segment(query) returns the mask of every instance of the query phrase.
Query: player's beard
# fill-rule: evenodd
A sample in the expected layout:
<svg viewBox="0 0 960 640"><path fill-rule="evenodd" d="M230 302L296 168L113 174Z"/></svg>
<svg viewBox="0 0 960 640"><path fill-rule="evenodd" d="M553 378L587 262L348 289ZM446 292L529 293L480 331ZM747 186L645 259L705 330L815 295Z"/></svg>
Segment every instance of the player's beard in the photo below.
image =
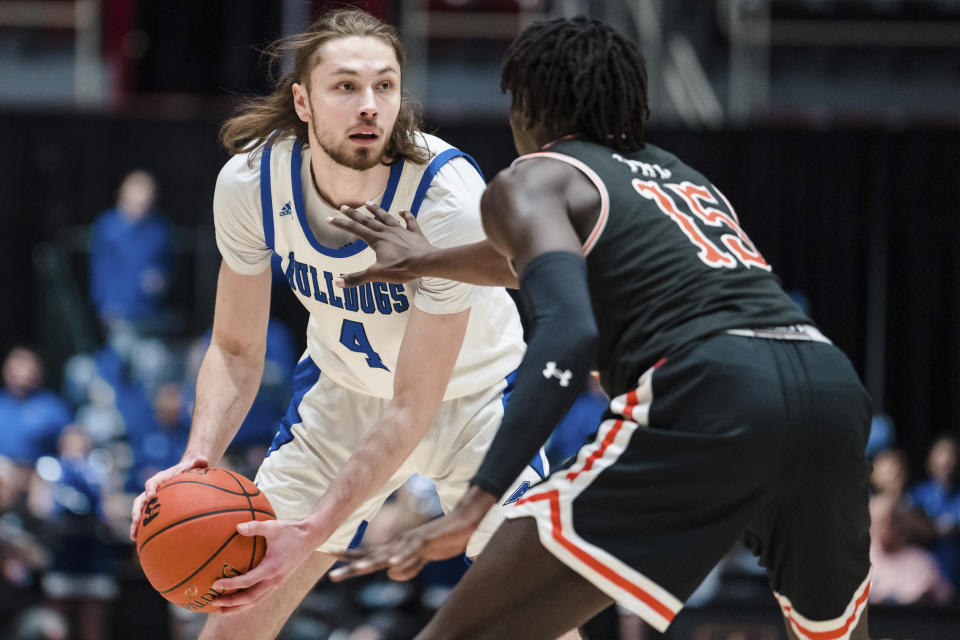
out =
<svg viewBox="0 0 960 640"><path fill-rule="evenodd" d="M315 138L323 151L333 160L337 163L348 168L359 171L365 171L382 163L383 142L376 146L352 146L348 138L338 144L331 140L332 136L323 136L315 120L313 126Z"/></svg>

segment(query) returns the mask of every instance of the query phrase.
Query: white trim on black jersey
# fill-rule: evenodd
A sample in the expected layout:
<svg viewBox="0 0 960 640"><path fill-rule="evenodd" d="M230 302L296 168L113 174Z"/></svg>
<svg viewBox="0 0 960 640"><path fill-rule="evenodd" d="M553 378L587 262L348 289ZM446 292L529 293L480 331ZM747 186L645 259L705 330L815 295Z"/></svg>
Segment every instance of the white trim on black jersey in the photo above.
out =
<svg viewBox="0 0 960 640"><path fill-rule="evenodd" d="M583 256L589 255L606 226L609 215L609 196L605 184L598 174L583 162L573 157L559 153L547 151L541 151L524 155L513 161L512 166L521 161L531 158L543 157L556 159L566 163L578 169L587 176L598 190L601 200L601 207L600 214L593 228L587 238L582 244Z"/></svg>

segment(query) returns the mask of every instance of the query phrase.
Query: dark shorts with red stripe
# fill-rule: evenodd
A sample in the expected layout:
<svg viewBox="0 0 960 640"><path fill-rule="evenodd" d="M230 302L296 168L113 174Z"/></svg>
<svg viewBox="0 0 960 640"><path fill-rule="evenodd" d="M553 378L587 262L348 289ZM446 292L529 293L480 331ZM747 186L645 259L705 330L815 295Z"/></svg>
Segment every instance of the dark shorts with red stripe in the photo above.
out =
<svg viewBox="0 0 960 640"><path fill-rule="evenodd" d="M847 637L863 611L869 589L869 519L867 501L869 466L864 454L871 416L870 400L848 360L833 344L815 339L782 339L722 334L691 343L643 374L636 389L614 399L594 439L583 447L576 458L527 493L507 517L535 516L541 543L559 559L662 632L712 567L741 539L759 556L787 620L800 638L839 639Z"/></svg>

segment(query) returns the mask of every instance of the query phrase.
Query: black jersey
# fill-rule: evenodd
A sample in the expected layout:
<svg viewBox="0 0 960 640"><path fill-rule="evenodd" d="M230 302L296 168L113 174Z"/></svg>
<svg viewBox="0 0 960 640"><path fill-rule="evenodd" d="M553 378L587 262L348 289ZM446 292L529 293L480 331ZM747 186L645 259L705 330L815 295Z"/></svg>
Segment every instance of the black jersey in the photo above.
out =
<svg viewBox="0 0 960 640"><path fill-rule="evenodd" d="M638 152L622 155L609 148L576 139L566 139L518 160L551 155L575 165L595 183L601 195L602 210L596 226L584 245L591 299L599 333L597 364L604 387L613 397L635 387L642 372L681 346L700 337L728 329L812 323L808 317L786 296L772 270L740 227L735 213L723 194L702 175L671 154L650 144Z"/></svg>

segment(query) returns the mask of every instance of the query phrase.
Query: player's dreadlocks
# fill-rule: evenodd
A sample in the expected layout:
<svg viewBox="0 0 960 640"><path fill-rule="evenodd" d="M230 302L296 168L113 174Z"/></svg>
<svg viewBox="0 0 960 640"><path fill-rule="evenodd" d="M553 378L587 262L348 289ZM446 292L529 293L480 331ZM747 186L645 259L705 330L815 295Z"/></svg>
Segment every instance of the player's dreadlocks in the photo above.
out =
<svg viewBox="0 0 960 640"><path fill-rule="evenodd" d="M505 56L501 78L501 90L511 92L514 108L524 115L527 125L539 121L553 137L575 134L623 152L635 151L643 147L643 124L649 114L647 102L647 79L644 61L637 47L613 29L598 21L579 16L575 18L556 18L532 24L512 43Z"/></svg>

